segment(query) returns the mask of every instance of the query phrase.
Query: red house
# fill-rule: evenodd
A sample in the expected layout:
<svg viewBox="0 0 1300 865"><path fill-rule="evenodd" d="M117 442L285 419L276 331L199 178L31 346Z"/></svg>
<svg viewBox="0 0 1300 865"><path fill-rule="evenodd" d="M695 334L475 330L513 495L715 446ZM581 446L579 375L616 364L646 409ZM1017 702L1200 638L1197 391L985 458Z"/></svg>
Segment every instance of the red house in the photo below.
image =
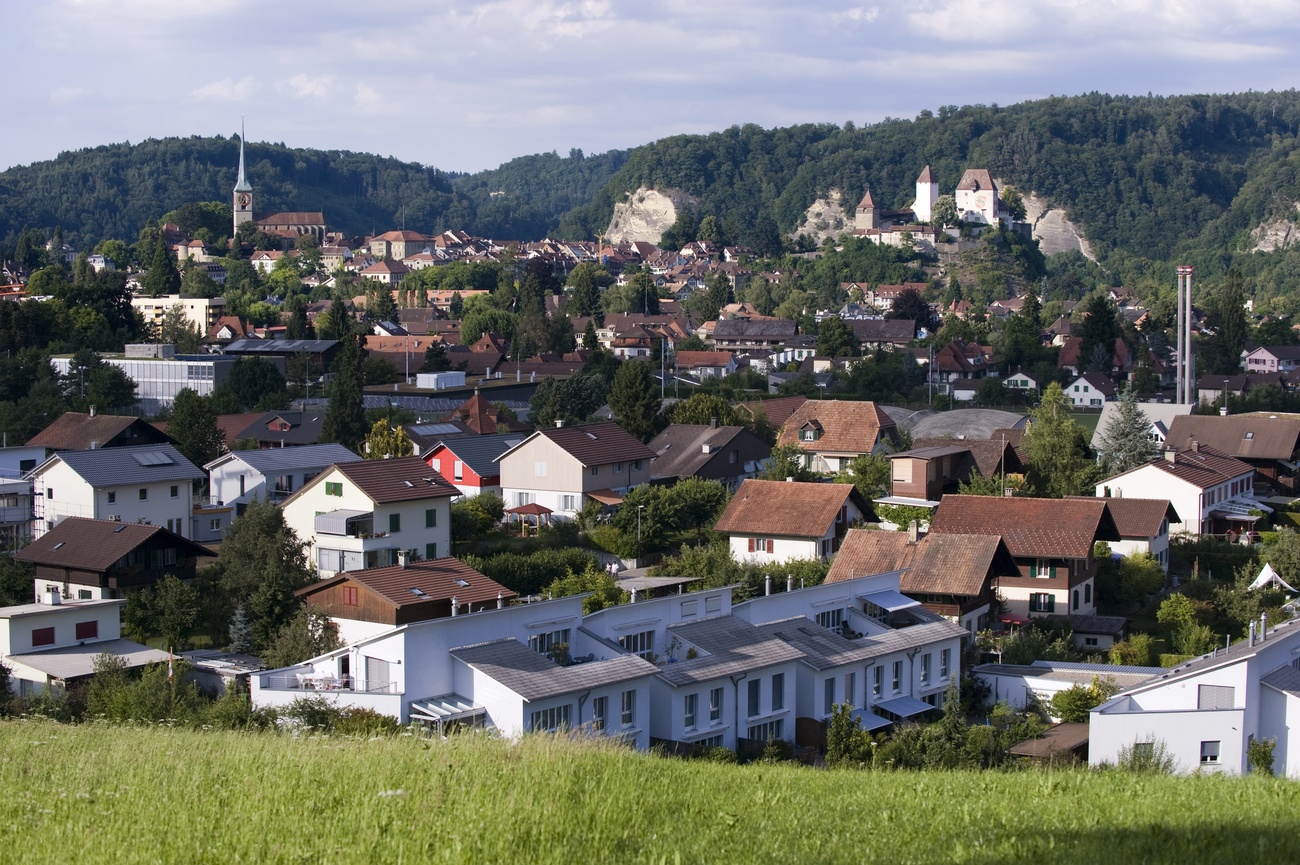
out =
<svg viewBox="0 0 1300 865"><path fill-rule="evenodd" d="M473 496L486 493L501 496L500 466L495 460L509 449L517 445L526 437L527 433L508 433L504 434L459 437L440 441L422 455L425 462L459 490L463 496Z"/></svg>

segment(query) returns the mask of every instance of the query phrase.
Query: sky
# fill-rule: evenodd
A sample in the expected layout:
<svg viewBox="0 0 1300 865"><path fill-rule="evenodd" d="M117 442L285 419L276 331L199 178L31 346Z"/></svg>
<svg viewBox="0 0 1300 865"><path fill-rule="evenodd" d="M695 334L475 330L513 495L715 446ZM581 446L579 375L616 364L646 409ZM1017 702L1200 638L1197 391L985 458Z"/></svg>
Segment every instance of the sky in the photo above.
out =
<svg viewBox="0 0 1300 865"><path fill-rule="evenodd" d="M999 104L1096 91L1142 95L1291 89L1300 78L1300 0L914 0L876 3L676 0L495 0L373 0L369 2L228 0L24 0L5 7L6 85L0 93L7 134L0 138L0 169L52 158L62 151L149 138L237 133L243 116L249 139L309 148L377 153L450 171L482 171L524 154L580 148L588 154L633 147L675 134L712 132L748 122L770 127L816 122L868 124L946 105Z"/></svg>

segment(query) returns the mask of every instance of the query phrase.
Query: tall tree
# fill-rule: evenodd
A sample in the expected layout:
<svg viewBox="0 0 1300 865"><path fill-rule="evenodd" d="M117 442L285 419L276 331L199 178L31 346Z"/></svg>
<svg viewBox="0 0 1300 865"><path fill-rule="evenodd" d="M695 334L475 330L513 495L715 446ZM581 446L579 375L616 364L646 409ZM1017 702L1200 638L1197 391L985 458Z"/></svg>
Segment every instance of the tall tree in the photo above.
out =
<svg viewBox="0 0 1300 865"><path fill-rule="evenodd" d="M647 272L643 271L634 275L628 283L630 306L630 311L655 315L659 315L659 302L658 289L654 284L653 277Z"/></svg>
<svg viewBox="0 0 1300 865"><path fill-rule="evenodd" d="M198 352L204 336L196 324L189 319L182 304L178 303L165 310L159 326L159 338L161 343L174 345L179 354L194 354Z"/></svg>
<svg viewBox="0 0 1300 865"><path fill-rule="evenodd" d="M914 321L914 333L921 328L932 330L934 315L928 303L916 288L907 288L899 293L892 306L888 318L893 319L904 319Z"/></svg>
<svg viewBox="0 0 1300 865"><path fill-rule="evenodd" d="M823 319L818 325L816 349L818 356L830 358L861 355L860 345L851 327L839 315L831 315Z"/></svg>
<svg viewBox="0 0 1300 865"><path fill-rule="evenodd" d="M152 260L144 281L145 292L152 297L156 297L180 293L181 279L176 267L174 259L165 242L160 238L156 245Z"/></svg>
<svg viewBox="0 0 1300 865"><path fill-rule="evenodd" d="M365 440L364 455L367 460L379 460L412 455L412 443L403 427L390 425L389 421L381 418L372 427Z"/></svg>
<svg viewBox="0 0 1300 865"><path fill-rule="evenodd" d="M253 641L256 649L268 648L279 628L291 618L300 603L293 594L295 590L315 581L316 575L307 558L307 546L285 522L283 512L271 501L254 500L233 522L224 537L218 561L221 570L220 585L228 597L246 599L248 614L252 621Z"/></svg>
<svg viewBox="0 0 1300 865"><path fill-rule="evenodd" d="M1249 329L1245 306L1246 300L1242 274L1239 268L1234 267L1229 270L1227 279L1217 294L1210 309L1210 324L1213 329L1213 334L1201 342L1198 360L1198 372L1219 375L1231 375L1241 372L1241 355L1246 345Z"/></svg>
<svg viewBox="0 0 1300 865"><path fill-rule="evenodd" d="M689 397L674 404L669 414L671 422L675 424L690 424L705 425L715 422L720 426L744 425L741 415L727 400L716 394L705 392L696 392Z"/></svg>
<svg viewBox="0 0 1300 865"><path fill-rule="evenodd" d="M1052 381L1045 390L1040 405L1032 413L1032 421L1024 437L1028 466L1026 480L1036 495L1057 498L1069 495L1088 495L1096 479L1096 469L1088 455L1088 445L1084 431L1072 418L1070 405L1060 385Z"/></svg>
<svg viewBox="0 0 1300 865"><path fill-rule="evenodd" d="M1122 394L1116 410L1107 423L1100 442L1099 453L1104 471L1108 476L1126 471L1151 461L1157 454L1156 447L1150 438L1151 422L1137 402L1135 388L1127 387Z"/></svg>
<svg viewBox="0 0 1300 865"><path fill-rule="evenodd" d="M358 452L369 430L365 420L363 393L363 376L364 354L361 334L351 334L343 339L343 348L331 368L332 375L328 388L328 404L319 442L336 442Z"/></svg>
<svg viewBox="0 0 1300 865"><path fill-rule="evenodd" d="M620 425L632 435L644 442L648 442L659 430L661 401L648 364L638 361L626 361L619 369L610 388L608 400L609 405Z"/></svg>
<svg viewBox="0 0 1300 865"><path fill-rule="evenodd" d="M1081 340L1079 356L1080 372L1101 372L1107 375L1111 374L1116 341L1121 335L1118 310L1107 294L1099 291L1093 294L1085 304L1082 319L1075 331Z"/></svg>
<svg viewBox="0 0 1300 865"><path fill-rule="evenodd" d="M174 402L168 429L179 451L194 464L201 467L221 455L226 450L224 439L217 422L211 398L199 396L192 388L184 388L177 395Z"/></svg>
<svg viewBox="0 0 1300 865"><path fill-rule="evenodd" d="M589 319L585 327L582 342L583 350L594 351L600 348L600 343L595 329L594 320Z"/></svg>

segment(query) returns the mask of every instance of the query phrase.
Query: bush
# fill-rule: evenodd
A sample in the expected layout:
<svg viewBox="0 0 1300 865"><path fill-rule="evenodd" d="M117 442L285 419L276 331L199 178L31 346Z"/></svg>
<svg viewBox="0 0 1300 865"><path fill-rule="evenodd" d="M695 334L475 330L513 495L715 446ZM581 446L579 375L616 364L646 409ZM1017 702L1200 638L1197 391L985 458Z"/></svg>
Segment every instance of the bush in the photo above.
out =
<svg viewBox="0 0 1300 865"><path fill-rule="evenodd" d="M1119 752L1116 767L1121 771L1156 774L1172 774L1176 766L1175 758L1170 754L1164 741L1157 739L1149 743L1135 743L1131 746L1122 746Z"/></svg>
<svg viewBox="0 0 1300 865"><path fill-rule="evenodd" d="M390 716L365 708L349 708L342 711L334 723L332 731L337 734L364 737L370 737L384 735L393 735L399 732L402 728L398 721Z"/></svg>
<svg viewBox="0 0 1300 865"><path fill-rule="evenodd" d="M1274 775L1274 751L1276 743L1276 739L1265 739L1251 738L1248 743L1247 750L1248 763L1251 769L1252 773L1270 776Z"/></svg>
<svg viewBox="0 0 1300 865"><path fill-rule="evenodd" d="M591 546L616 556L621 559L635 558L638 553L636 535L628 535L613 525L598 525L588 531L586 537L587 543Z"/></svg>
<svg viewBox="0 0 1300 865"><path fill-rule="evenodd" d="M528 554L506 552L497 554L484 559L465 557L466 563L476 568L490 578L523 596L539 594L545 587L574 573L582 573L588 569L597 567L595 557L588 551L575 548L560 549L541 549Z"/></svg>
<svg viewBox="0 0 1300 865"><path fill-rule="evenodd" d="M1100 680L1095 675L1090 685L1077 684L1068 689L1056 693L1049 702L1050 712L1063 722L1086 723L1089 719L1091 709L1105 702L1118 691L1117 685L1110 679Z"/></svg>
<svg viewBox="0 0 1300 865"><path fill-rule="evenodd" d="M1113 665L1138 666L1147 666L1151 664L1154 646L1153 638L1147 633L1134 633L1126 640L1113 644L1109 654L1109 663Z"/></svg>

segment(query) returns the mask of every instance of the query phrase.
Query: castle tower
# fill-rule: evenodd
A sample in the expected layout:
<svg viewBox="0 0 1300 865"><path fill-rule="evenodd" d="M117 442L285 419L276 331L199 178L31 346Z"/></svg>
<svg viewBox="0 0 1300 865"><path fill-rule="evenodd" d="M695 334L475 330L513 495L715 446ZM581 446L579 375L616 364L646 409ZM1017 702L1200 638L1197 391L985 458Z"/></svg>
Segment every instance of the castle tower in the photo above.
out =
<svg viewBox="0 0 1300 865"><path fill-rule="evenodd" d="M930 166L927 164L916 180L916 198L912 207L917 223L922 224L928 223L932 220L933 208L939 196L938 184L933 180Z"/></svg>
<svg viewBox="0 0 1300 865"><path fill-rule="evenodd" d="M855 212L855 230L860 231L879 228L879 223L873 198L868 187Z"/></svg>
<svg viewBox="0 0 1300 865"><path fill-rule="evenodd" d="M237 181L233 191L232 205L233 217L233 230L237 232L240 224L253 221L252 198L252 188L246 179L244 151L244 130L243 125L241 121L240 151Z"/></svg>

